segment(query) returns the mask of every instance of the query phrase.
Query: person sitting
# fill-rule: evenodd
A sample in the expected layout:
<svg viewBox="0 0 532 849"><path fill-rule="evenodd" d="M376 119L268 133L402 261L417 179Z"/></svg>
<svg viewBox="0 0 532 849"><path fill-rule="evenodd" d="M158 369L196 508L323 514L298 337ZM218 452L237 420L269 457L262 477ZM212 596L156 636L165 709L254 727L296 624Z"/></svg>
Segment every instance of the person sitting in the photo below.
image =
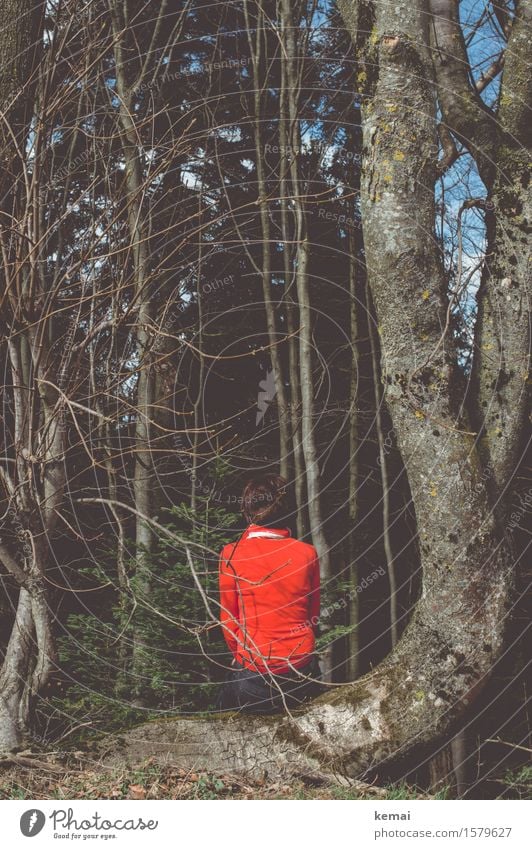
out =
<svg viewBox="0 0 532 849"><path fill-rule="evenodd" d="M222 690L219 702L220 710L243 710L256 713L269 713L297 706L320 691L320 671L315 653L315 635L320 611L320 578L317 552L313 546L293 538L286 522L288 515L287 482L281 477L271 473L247 481L242 494L242 511L248 526L236 543L223 546L219 562L220 620L225 640L234 657L232 671Z"/></svg>

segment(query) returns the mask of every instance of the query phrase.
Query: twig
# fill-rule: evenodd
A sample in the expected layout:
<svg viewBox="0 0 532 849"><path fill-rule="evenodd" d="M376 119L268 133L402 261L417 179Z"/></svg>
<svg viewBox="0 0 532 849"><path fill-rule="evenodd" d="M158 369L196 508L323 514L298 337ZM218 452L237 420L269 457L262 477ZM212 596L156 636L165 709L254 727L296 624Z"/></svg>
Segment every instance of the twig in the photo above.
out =
<svg viewBox="0 0 532 849"><path fill-rule="evenodd" d="M489 742L496 743L508 746L512 748L532 753L532 749L524 746L512 743L508 741L501 740L500 738L494 739L496 738L487 738L484 742Z"/></svg>
<svg viewBox="0 0 532 849"><path fill-rule="evenodd" d="M32 757L27 757L20 755L13 754L0 757L0 765L7 765L11 764L25 768L34 769L38 769L49 772L59 773L64 771L62 766L54 766L50 764Z"/></svg>

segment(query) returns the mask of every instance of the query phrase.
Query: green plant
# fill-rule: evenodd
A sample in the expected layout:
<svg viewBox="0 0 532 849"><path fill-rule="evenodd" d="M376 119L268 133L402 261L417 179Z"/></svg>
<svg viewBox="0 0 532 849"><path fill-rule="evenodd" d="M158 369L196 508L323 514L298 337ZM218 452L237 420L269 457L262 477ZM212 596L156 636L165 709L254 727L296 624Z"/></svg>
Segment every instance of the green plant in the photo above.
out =
<svg viewBox="0 0 532 849"><path fill-rule="evenodd" d="M503 778L498 781L508 789L503 793L506 798L510 798L527 800L532 799L532 765L525 765L520 767L509 770L504 774Z"/></svg>
<svg viewBox="0 0 532 849"><path fill-rule="evenodd" d="M221 779L207 775L201 775L196 783L196 796L201 799L208 800L214 800L223 795L226 788L224 783Z"/></svg>
<svg viewBox="0 0 532 849"><path fill-rule="evenodd" d="M24 800L32 797L28 790L21 786L16 783L7 786L5 789L0 789L0 799L9 800Z"/></svg>
<svg viewBox="0 0 532 849"><path fill-rule="evenodd" d="M209 710L214 704L220 676L219 667L209 659L226 654L226 646L207 609L205 598L213 614L217 615L218 552L227 539L234 515L201 496L195 513L184 503L163 511L160 521L168 532L159 534L152 550L143 558L143 574L139 574L132 560L127 564L129 593L118 580L115 550L100 551L97 562L78 571L93 584L109 585L102 594L97 609L70 613L59 641L59 660L70 681L66 694L50 700L57 715L68 716L73 726L90 716L90 722L75 739L87 738L98 728L109 731L130 727L164 711L195 712ZM140 690L143 710L130 703ZM133 639L136 649L134 670L132 664ZM187 547L193 564L194 576L187 555ZM148 587L144 584L146 569L149 576ZM59 724L64 734L65 722Z"/></svg>

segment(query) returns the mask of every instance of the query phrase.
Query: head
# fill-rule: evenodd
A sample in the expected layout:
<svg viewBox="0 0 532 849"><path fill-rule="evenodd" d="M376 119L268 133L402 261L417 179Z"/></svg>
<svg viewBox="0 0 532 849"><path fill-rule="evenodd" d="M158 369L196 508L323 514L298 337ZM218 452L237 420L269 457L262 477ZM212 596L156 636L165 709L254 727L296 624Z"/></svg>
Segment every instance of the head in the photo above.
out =
<svg viewBox="0 0 532 849"><path fill-rule="evenodd" d="M290 513L286 479L272 473L253 477L245 484L242 496L242 512L247 522L263 526L276 527L282 527L287 525Z"/></svg>

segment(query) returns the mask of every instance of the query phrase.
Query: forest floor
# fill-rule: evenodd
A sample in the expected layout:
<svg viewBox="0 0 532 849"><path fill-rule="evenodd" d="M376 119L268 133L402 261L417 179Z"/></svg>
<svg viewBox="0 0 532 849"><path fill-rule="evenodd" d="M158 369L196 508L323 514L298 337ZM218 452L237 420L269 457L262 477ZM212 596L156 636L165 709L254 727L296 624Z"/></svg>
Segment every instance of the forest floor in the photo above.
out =
<svg viewBox="0 0 532 849"><path fill-rule="evenodd" d="M199 771L187 771L170 764L162 765L151 758L134 767L104 765L85 751L44 751L36 752L24 751L9 757L0 757L0 800L74 800L78 799L143 800L216 800L220 799L301 800L351 800L364 799L397 800L454 798L447 786L431 795L422 789L403 782L385 786L353 780L348 786L334 783L317 785L296 781L290 782L252 779L233 775L216 775ZM493 779L490 787L479 785L473 798L507 798L532 799L532 766L528 765Z"/></svg>
<svg viewBox="0 0 532 849"><path fill-rule="evenodd" d="M0 800L25 799L52 799L63 800L86 799L192 799L203 800L226 799L295 799L299 800L320 799L328 800L445 798L445 792L431 796L404 784L387 788L356 782L351 786L334 785L311 786L303 783L289 783L255 780L228 775L214 775L198 772L188 772L179 768L157 764L150 759L137 768L109 768L88 759L84 752L66 754L20 753L10 758L0 758Z"/></svg>

